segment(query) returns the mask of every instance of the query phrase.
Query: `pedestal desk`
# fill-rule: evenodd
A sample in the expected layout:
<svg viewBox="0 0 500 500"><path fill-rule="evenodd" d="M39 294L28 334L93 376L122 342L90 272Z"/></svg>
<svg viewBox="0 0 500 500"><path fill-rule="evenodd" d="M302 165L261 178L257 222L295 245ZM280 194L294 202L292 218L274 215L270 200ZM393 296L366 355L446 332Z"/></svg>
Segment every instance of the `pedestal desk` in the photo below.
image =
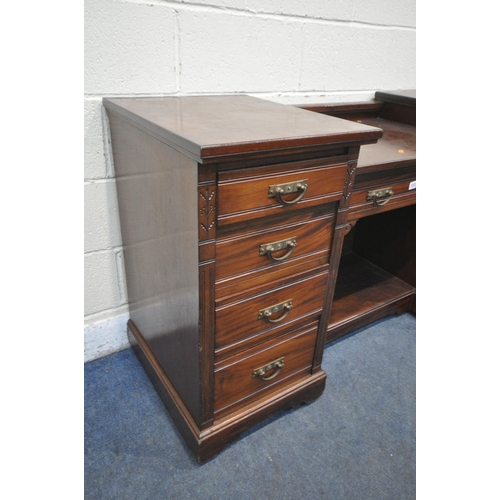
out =
<svg viewBox="0 0 500 500"><path fill-rule="evenodd" d="M347 248L359 248L362 255L366 236L360 231L359 243L344 240L356 220L368 219L372 209L405 204L400 186L390 182L394 194L384 207L367 206L359 193L366 187L365 177L356 177L360 147L368 148L383 136L380 118L343 119L308 110L240 95L103 99L109 117L120 217L130 314L129 336L132 346L186 442L199 462L208 459L247 429L282 410L317 398L324 389L326 374L320 369L325 341L346 331L345 318L338 327L337 315L351 276ZM380 170L363 165L363 174L378 185L386 181Z"/></svg>

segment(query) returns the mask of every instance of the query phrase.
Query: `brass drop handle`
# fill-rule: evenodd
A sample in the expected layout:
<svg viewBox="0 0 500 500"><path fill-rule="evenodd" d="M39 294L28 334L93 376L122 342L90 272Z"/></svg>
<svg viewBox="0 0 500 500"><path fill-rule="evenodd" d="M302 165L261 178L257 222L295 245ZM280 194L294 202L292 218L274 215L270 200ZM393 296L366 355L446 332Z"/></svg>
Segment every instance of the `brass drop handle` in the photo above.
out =
<svg viewBox="0 0 500 500"><path fill-rule="evenodd" d="M268 381L273 379L279 374L281 370L284 366L284 356L262 367L253 370L253 377L257 377L264 381ZM272 371L270 370L275 370L269 376L265 376L267 372Z"/></svg>
<svg viewBox="0 0 500 500"><path fill-rule="evenodd" d="M374 205L379 206L379 207L382 206L386 205L390 200L392 196L392 195L393 194L389 195L385 198L381 199L374 199Z"/></svg>
<svg viewBox="0 0 500 500"><path fill-rule="evenodd" d="M273 324L278 323L282 321L286 318L293 307L291 299L281 303L273 305L271 307L259 310L258 315L258 319L263 319L269 323ZM277 318L274 319L270 317L280 311L284 312Z"/></svg>
<svg viewBox="0 0 500 500"><path fill-rule="evenodd" d="M300 193L297 197L292 200L288 201L283 199L281 195L286 194L286 190L280 189L276 191L276 195L279 201L282 205L293 205L295 204L302 199L306 192L308 188L308 184L300 184L297 186L297 190L301 192Z"/></svg>
<svg viewBox="0 0 500 500"><path fill-rule="evenodd" d="M367 192L367 201L373 201L375 206L383 206L387 204L392 197L394 193L392 188L388 188L386 189L375 190Z"/></svg>
<svg viewBox="0 0 500 500"><path fill-rule="evenodd" d="M308 179L298 181L277 185L269 186L268 194L268 198L277 197L279 202L284 206L288 206L293 205L300 201L305 194L308 188ZM298 192L298 196L291 200L287 201L281 196Z"/></svg>
<svg viewBox="0 0 500 500"><path fill-rule="evenodd" d="M269 243L264 244L260 245L259 256L267 255L271 262L281 262L287 259L292 253L297 245L296 237L292 237L277 242ZM272 255L275 252L287 248L290 250L280 257L276 257Z"/></svg>

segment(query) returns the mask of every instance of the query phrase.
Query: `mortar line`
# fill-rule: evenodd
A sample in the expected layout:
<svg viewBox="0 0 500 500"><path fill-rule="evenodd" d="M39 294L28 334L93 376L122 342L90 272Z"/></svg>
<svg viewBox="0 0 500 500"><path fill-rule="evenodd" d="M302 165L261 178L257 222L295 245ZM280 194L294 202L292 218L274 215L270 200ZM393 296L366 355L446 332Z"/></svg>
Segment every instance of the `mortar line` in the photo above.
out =
<svg viewBox="0 0 500 500"><path fill-rule="evenodd" d="M88 178L84 178L84 185L97 184L102 184L110 182L116 182L116 178L113 176L109 176L111 177L104 177Z"/></svg>
<svg viewBox="0 0 500 500"><path fill-rule="evenodd" d="M125 273L123 267L124 266L123 259L123 247L120 249L114 249L114 257L117 276L118 288L121 304L126 304L128 301L128 295L126 283L126 278Z"/></svg>
<svg viewBox="0 0 500 500"><path fill-rule="evenodd" d="M103 135L103 151L105 162L105 173L107 178L114 178L115 175L111 140L109 123L107 114L103 109L101 114Z"/></svg>
<svg viewBox="0 0 500 500"><path fill-rule="evenodd" d="M175 19L174 24L174 43L175 65L175 85L176 93L180 92L181 78L181 69L180 46L180 27L179 12L174 8Z"/></svg>
<svg viewBox="0 0 500 500"><path fill-rule="evenodd" d="M300 29L301 37L300 49L298 65L297 78L297 87L300 92L301 82L302 66L304 49L305 41L304 24L302 24Z"/></svg>
<svg viewBox="0 0 500 500"><path fill-rule="evenodd" d="M404 25L392 25L373 23L366 21L356 21L341 19L330 19L319 17L311 17L298 14L265 12L248 9L241 9L236 7L226 6L209 5L195 2L189 3L181 3L169 0L123 0L124 3L142 4L147 5L167 6L173 9L188 11L217 11L251 17L260 17L292 21L302 20L306 20L317 23L351 25L360 27L385 28L409 30L416 30L416 27Z"/></svg>
<svg viewBox="0 0 500 500"><path fill-rule="evenodd" d="M301 89L289 89L272 91L256 90L247 90L219 92L211 91L183 92L179 91L173 92L157 93L135 92L119 93L85 94L83 98L100 99L104 98L147 97L192 96L201 95L239 95L243 94L252 95L267 95L271 96L276 95L297 95L302 94L306 97L309 95L324 95L328 94L332 95L364 93L369 92L374 92L379 89L368 88L366 89L344 89L340 90L322 89L323 90L311 89L307 90Z"/></svg>
<svg viewBox="0 0 500 500"><path fill-rule="evenodd" d="M117 252L123 251L124 247L123 245L114 245L116 246L112 246L105 248L101 249L84 251L84 256L91 256L94 254L102 254L112 252L114 255Z"/></svg>

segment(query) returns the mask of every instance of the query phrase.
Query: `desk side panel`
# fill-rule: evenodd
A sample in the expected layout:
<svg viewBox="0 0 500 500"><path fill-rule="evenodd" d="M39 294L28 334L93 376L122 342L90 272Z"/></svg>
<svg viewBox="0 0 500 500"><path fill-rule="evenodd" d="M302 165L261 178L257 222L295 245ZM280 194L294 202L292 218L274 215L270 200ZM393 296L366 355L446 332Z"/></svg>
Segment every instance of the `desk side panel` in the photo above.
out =
<svg viewBox="0 0 500 500"><path fill-rule="evenodd" d="M200 422L199 313L197 186L197 163L126 121L109 112L113 153L124 254L130 317L168 378L180 398L196 422Z"/></svg>

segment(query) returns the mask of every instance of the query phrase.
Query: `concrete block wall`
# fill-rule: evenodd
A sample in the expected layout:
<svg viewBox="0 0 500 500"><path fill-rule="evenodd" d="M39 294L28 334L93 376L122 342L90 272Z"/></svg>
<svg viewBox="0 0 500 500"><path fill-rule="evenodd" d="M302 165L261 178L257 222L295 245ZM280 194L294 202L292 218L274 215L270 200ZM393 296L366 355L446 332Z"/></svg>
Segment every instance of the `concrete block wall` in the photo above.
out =
<svg viewBox="0 0 500 500"><path fill-rule="evenodd" d="M106 118L101 98L111 96L148 96L229 93L244 93L284 103L344 102L370 100L376 90L416 88L416 5L414 0L85 0L85 85L84 108L85 130L85 236L84 240L85 302L84 334L86 362L127 347L126 324L128 317L127 298L112 159Z"/></svg>

